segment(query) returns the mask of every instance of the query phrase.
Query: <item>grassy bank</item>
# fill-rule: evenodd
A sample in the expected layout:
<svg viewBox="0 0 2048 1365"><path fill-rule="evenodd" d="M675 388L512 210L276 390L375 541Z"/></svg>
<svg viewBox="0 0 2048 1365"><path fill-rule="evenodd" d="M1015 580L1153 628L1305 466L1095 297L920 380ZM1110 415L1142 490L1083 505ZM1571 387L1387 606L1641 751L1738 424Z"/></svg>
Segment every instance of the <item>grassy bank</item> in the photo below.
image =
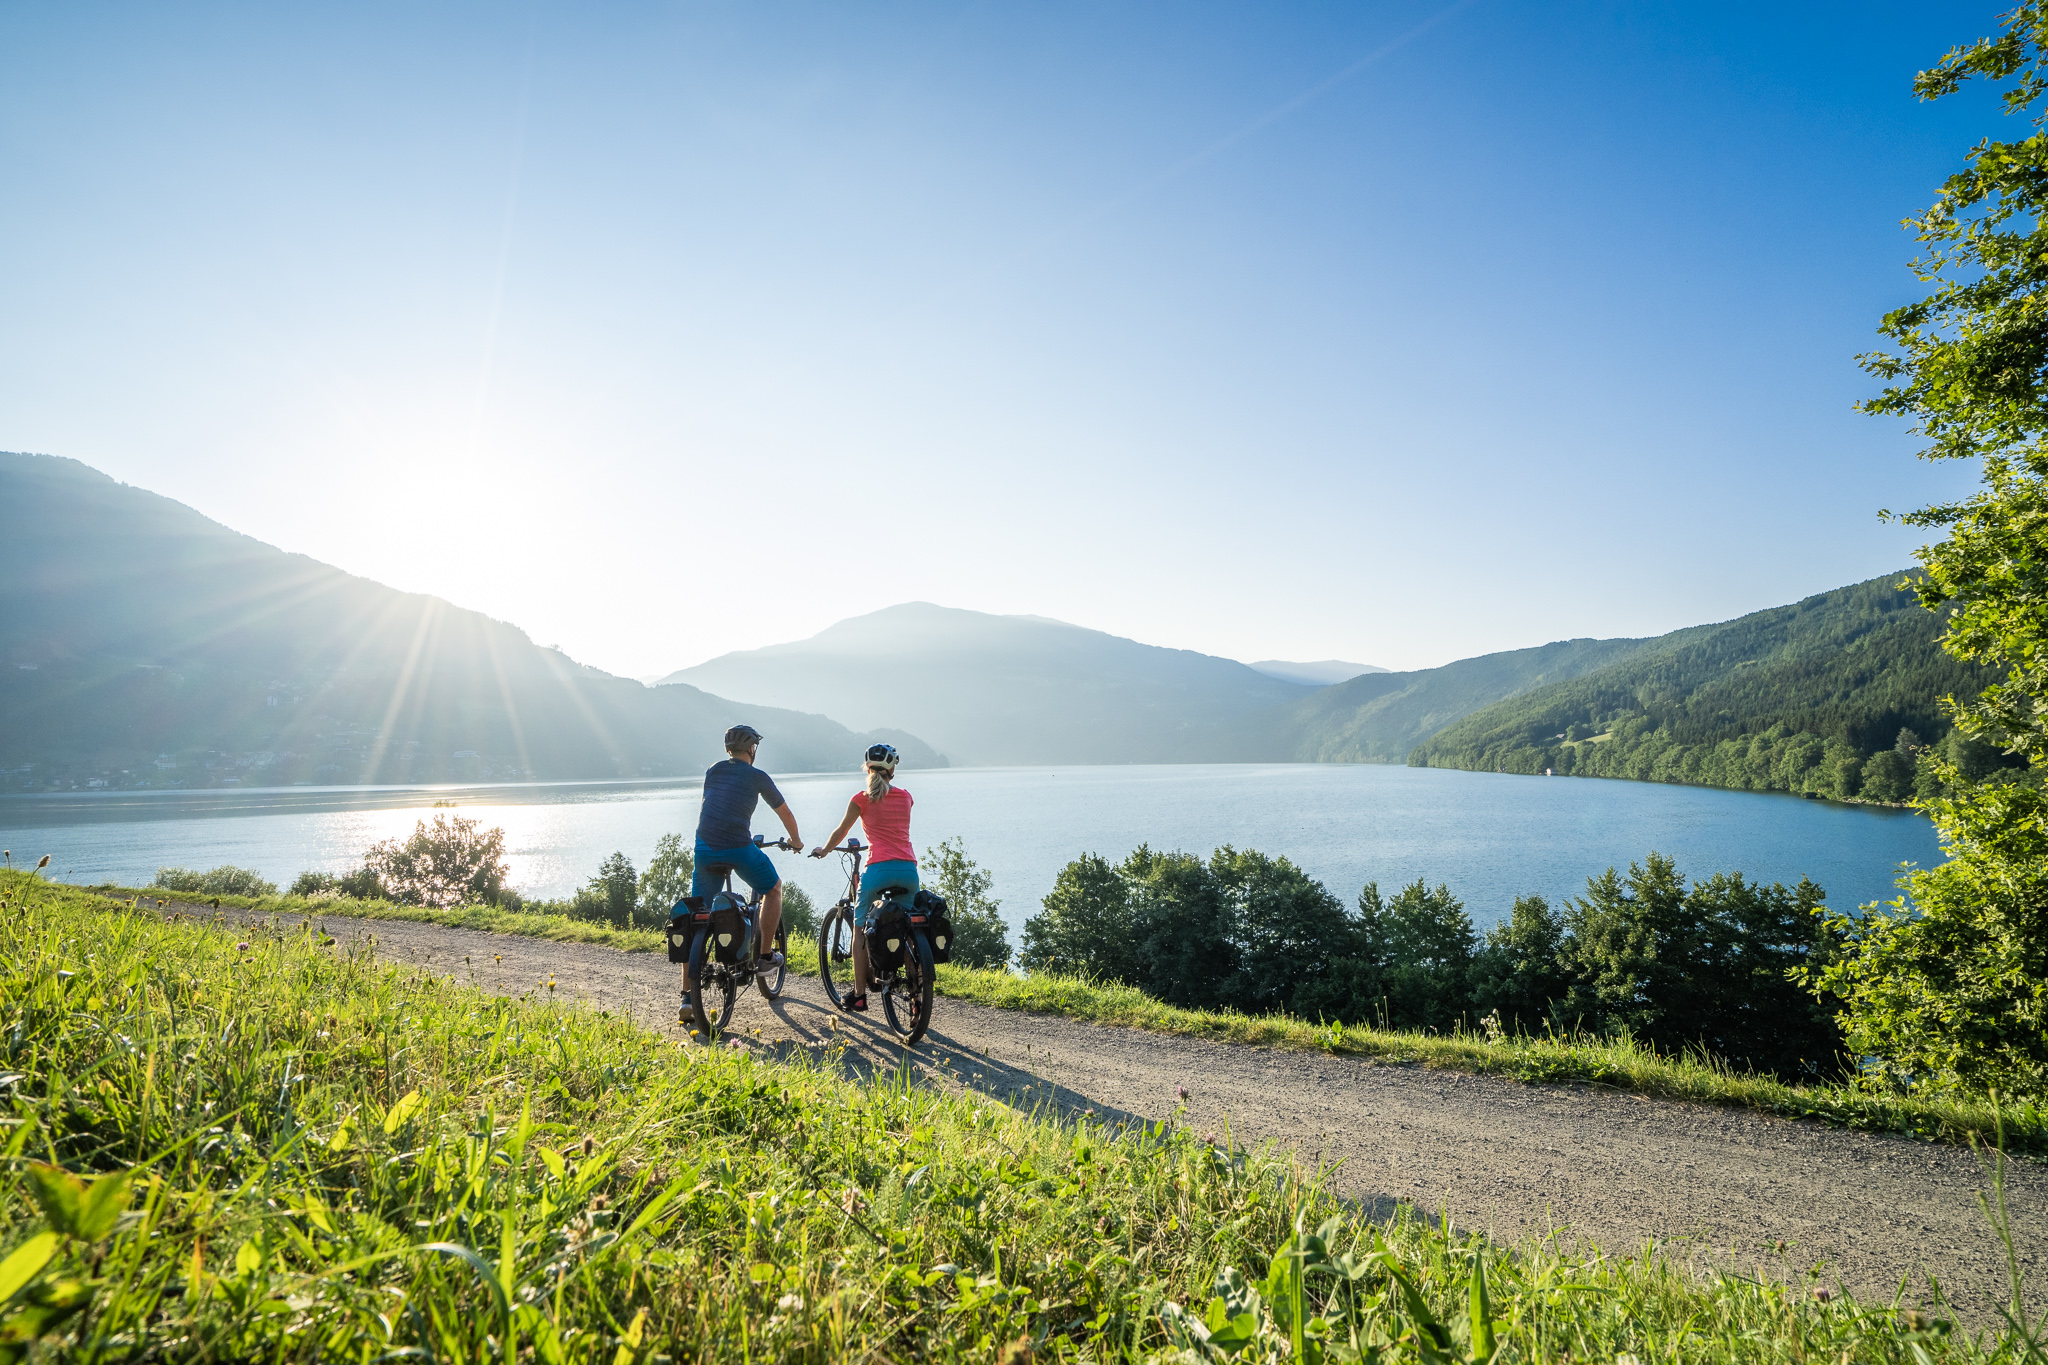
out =
<svg viewBox="0 0 2048 1365"><path fill-rule="evenodd" d="M1717 1059L1696 1054L1667 1055L1634 1041L1467 1033L1440 1035L1301 1021L1289 1016L1194 1010L1169 1005L1126 985L1042 974L1026 977L1007 972L947 967L939 968L939 994L985 1005L1227 1042L1373 1058L1387 1062L1511 1077L1529 1083L1588 1082L1657 1097L1732 1106L1871 1131L1895 1132L1943 1142L1989 1141L2002 1119L2007 1151L2031 1155L2048 1154L2048 1110L2035 1100L1994 1106L1988 1100L1867 1094L1843 1085L1789 1085L1773 1077L1736 1071ZM259 898L220 897L221 906L267 913L405 920L607 946L631 952L663 950L664 936L655 930L627 931L563 916L460 907L442 910L371 901L275 896ZM165 899L164 893L128 888L99 888L122 900ZM815 973L812 954L802 948L792 953L792 970Z"/></svg>
<svg viewBox="0 0 2048 1365"><path fill-rule="evenodd" d="M654 927L623 929L595 921L554 914L504 910L479 904L442 908L402 905L382 900L360 900L337 896L313 897L288 895L196 897L155 888L133 888L108 885L89 888L94 894L139 904L200 904L267 914L332 916L346 918L409 921L560 941L598 944L629 952L663 951L665 943L663 931Z"/></svg>
<svg viewBox="0 0 2048 1365"><path fill-rule="evenodd" d="M2037 1102L1995 1106L1988 1101L1862 1094L1846 1086L1791 1086L1772 1077L1734 1071L1716 1059L1695 1054L1668 1055L1629 1040L1460 1033L1451 1035L1393 1032L1340 1024L1313 1024L1289 1017L1194 1010L1172 1007L1130 986L1064 977L940 968L939 987L947 996L995 1006L1220 1041L1375 1058L1386 1062L1508 1076L1524 1082L1592 1082L1663 1098L1729 1105L1869 1130L1906 1133L1946 1142L1991 1141L2002 1120L2007 1151L2048 1152L2048 1113Z"/></svg>
<svg viewBox="0 0 2048 1365"><path fill-rule="evenodd" d="M1220 1149L1166 1124L1113 1136L890 1079L850 1081L833 1054L685 1048L595 1012L501 999L354 955L298 930L223 932L15 875L0 881L0 1039L7 1049L0 1219L0 1360L33 1358L231 1360L511 1359L549 1361L1218 1359L1377 1359L2015 1361L2029 1358L2017 1341L1948 1330L1939 1307L1924 1315L1757 1275L1697 1279L1668 1263L1533 1245L1512 1252L1407 1215L1376 1228L1338 1205L1309 1174L1265 1154Z"/></svg>

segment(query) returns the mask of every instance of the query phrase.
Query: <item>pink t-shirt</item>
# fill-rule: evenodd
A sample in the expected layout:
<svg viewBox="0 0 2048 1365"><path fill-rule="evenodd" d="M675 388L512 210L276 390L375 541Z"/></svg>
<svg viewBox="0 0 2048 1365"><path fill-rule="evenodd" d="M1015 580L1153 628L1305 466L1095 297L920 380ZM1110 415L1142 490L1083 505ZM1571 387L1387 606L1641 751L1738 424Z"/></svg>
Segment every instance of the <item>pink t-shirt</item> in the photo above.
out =
<svg viewBox="0 0 2048 1365"><path fill-rule="evenodd" d="M870 845L869 863L897 860L915 862L916 856L909 837L911 810L914 803L910 793L904 788L892 786L879 803L872 801L865 789L856 792L852 800L861 813L862 823Z"/></svg>

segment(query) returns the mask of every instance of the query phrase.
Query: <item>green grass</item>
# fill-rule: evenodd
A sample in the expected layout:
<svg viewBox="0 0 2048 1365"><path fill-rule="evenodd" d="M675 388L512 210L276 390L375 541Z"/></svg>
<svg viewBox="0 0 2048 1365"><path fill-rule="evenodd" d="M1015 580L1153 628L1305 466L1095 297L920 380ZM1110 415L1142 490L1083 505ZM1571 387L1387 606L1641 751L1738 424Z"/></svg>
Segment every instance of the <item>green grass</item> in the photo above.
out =
<svg viewBox="0 0 2048 1365"><path fill-rule="evenodd" d="M1443 1035L1382 1030L1356 1025L1311 1023L1288 1016L1185 1009L1162 1002L1131 986L1044 974L1032 975L941 966L936 984L939 994L984 1005L1218 1041L1373 1058L1387 1062L1511 1077L1530 1083L1591 1083L1661 1098L1731 1106L1863 1130L1901 1133L1946 1143L1987 1142L2002 1121L2007 1150L2017 1154L2048 1155L2048 1110L2036 1099L1996 1106L1987 1099L1867 1093L1845 1085L1790 1085L1772 1076L1734 1070L1718 1058L1695 1053L1666 1054L1633 1040L1470 1033ZM664 936L654 929L629 931L559 915L503 911L477 906L436 909L348 899L275 896L218 898L221 905L267 913L406 920L563 941L593 943L631 952L664 950ZM176 899L163 892L131 888L93 888L121 899ZM800 950L791 953L791 970L814 975L811 955Z"/></svg>
<svg viewBox="0 0 2048 1365"><path fill-rule="evenodd" d="M1509 1076L1525 1082L1589 1082L1657 1097L1727 1105L1867 1130L1897 1132L1945 1142L1990 1141L2002 1123L2007 1151L2048 1153L2048 1112L2037 1102L1995 1105L1986 1099L1868 1094L1844 1085L1789 1085L1772 1076L1736 1071L1717 1058L1698 1054L1669 1055L1632 1040L1469 1033L1447 1035L1385 1031L1354 1025L1311 1023L1287 1016L1194 1010L1172 1006L1127 985L1051 975L939 968L937 989L946 996L993 1006L1218 1041L1373 1058L1389 1063Z"/></svg>
<svg viewBox="0 0 2048 1365"><path fill-rule="evenodd" d="M621 929L601 922L548 913L505 910L478 904L440 908L403 905L381 900L283 895L203 897L156 888L135 888L106 885L89 888L93 893L119 900L151 904L212 905L269 914L288 914L418 922L567 942L593 943L628 952L664 951L665 935L659 928Z"/></svg>
<svg viewBox="0 0 2048 1365"><path fill-rule="evenodd" d="M0 1041L7 1047L0 1192L0 1360L536 1360L541 1362L975 1360L1259 1360L1533 1360L2040 1361L2016 1334L1977 1336L1895 1304L1816 1295L1818 1276L1697 1278L1666 1262L1535 1243L1512 1251L1406 1213L1374 1226L1293 1163L1200 1140L1170 1123L1113 1132L914 1084L904 1072L856 1083L834 1053L683 1047L596 1011L498 998L319 943L310 932L165 922L113 900L12 875L0 879Z"/></svg>

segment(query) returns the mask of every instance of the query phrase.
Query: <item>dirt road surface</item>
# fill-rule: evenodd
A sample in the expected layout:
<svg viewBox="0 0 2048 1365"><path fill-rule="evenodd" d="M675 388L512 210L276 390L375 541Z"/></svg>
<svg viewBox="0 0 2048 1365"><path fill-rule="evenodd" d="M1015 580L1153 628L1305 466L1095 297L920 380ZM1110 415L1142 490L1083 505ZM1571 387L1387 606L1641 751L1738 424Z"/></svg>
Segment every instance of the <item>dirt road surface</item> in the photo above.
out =
<svg viewBox="0 0 2048 1365"><path fill-rule="evenodd" d="M1632 1255L1654 1240L1665 1254L1696 1264L1783 1276L1823 1264L1823 1284L1887 1299L1906 1281L1910 1301L1924 1301L1931 1272L1965 1321L1989 1326L2009 1292L2004 1253L1977 1202L1990 1185L1984 1164L1968 1150L1763 1116L1740 1110L1648 1099L1588 1085L1546 1086L1348 1058L1214 1043L938 1000L929 1037L906 1057L883 1020L832 1010L816 978L791 975L781 1000L743 993L731 1026L751 1047L849 1040L849 1065L885 1071L906 1064L936 1085L962 1085L1018 1107L1042 1106L1107 1122L1162 1119L1184 1106L1181 1123L1251 1144L1273 1141L1330 1166L1337 1191L1383 1213L1404 1202L1510 1242L1555 1230L1592 1240L1612 1255ZM552 978L558 995L617 1013L681 1041L689 1034L675 1023L679 971L662 956L402 922L319 919L344 942L373 938L379 959L428 969L498 994L520 996ZM2006 1195L2032 1309L2048 1299L2040 1279L2048 1240L2048 1168L2022 1160L2009 1166Z"/></svg>

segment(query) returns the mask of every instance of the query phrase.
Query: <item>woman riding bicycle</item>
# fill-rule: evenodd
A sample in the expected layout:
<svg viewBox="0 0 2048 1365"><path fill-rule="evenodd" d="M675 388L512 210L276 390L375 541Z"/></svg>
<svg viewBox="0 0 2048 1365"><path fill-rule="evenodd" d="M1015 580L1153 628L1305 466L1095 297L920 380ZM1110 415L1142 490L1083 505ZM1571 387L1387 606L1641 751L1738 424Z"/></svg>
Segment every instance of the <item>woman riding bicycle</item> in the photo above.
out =
<svg viewBox="0 0 2048 1365"><path fill-rule="evenodd" d="M867 789L853 794L840 825L812 856L821 858L838 846L857 819L862 824L870 846L869 861L861 876L854 911L856 931L853 938L856 991L845 1000L848 1010L866 1012L869 969L865 931L872 902L881 892L898 889L914 894L919 888L916 854L908 836L913 799L908 791L892 784L899 757L892 745L875 744L867 750L863 760L867 776Z"/></svg>

